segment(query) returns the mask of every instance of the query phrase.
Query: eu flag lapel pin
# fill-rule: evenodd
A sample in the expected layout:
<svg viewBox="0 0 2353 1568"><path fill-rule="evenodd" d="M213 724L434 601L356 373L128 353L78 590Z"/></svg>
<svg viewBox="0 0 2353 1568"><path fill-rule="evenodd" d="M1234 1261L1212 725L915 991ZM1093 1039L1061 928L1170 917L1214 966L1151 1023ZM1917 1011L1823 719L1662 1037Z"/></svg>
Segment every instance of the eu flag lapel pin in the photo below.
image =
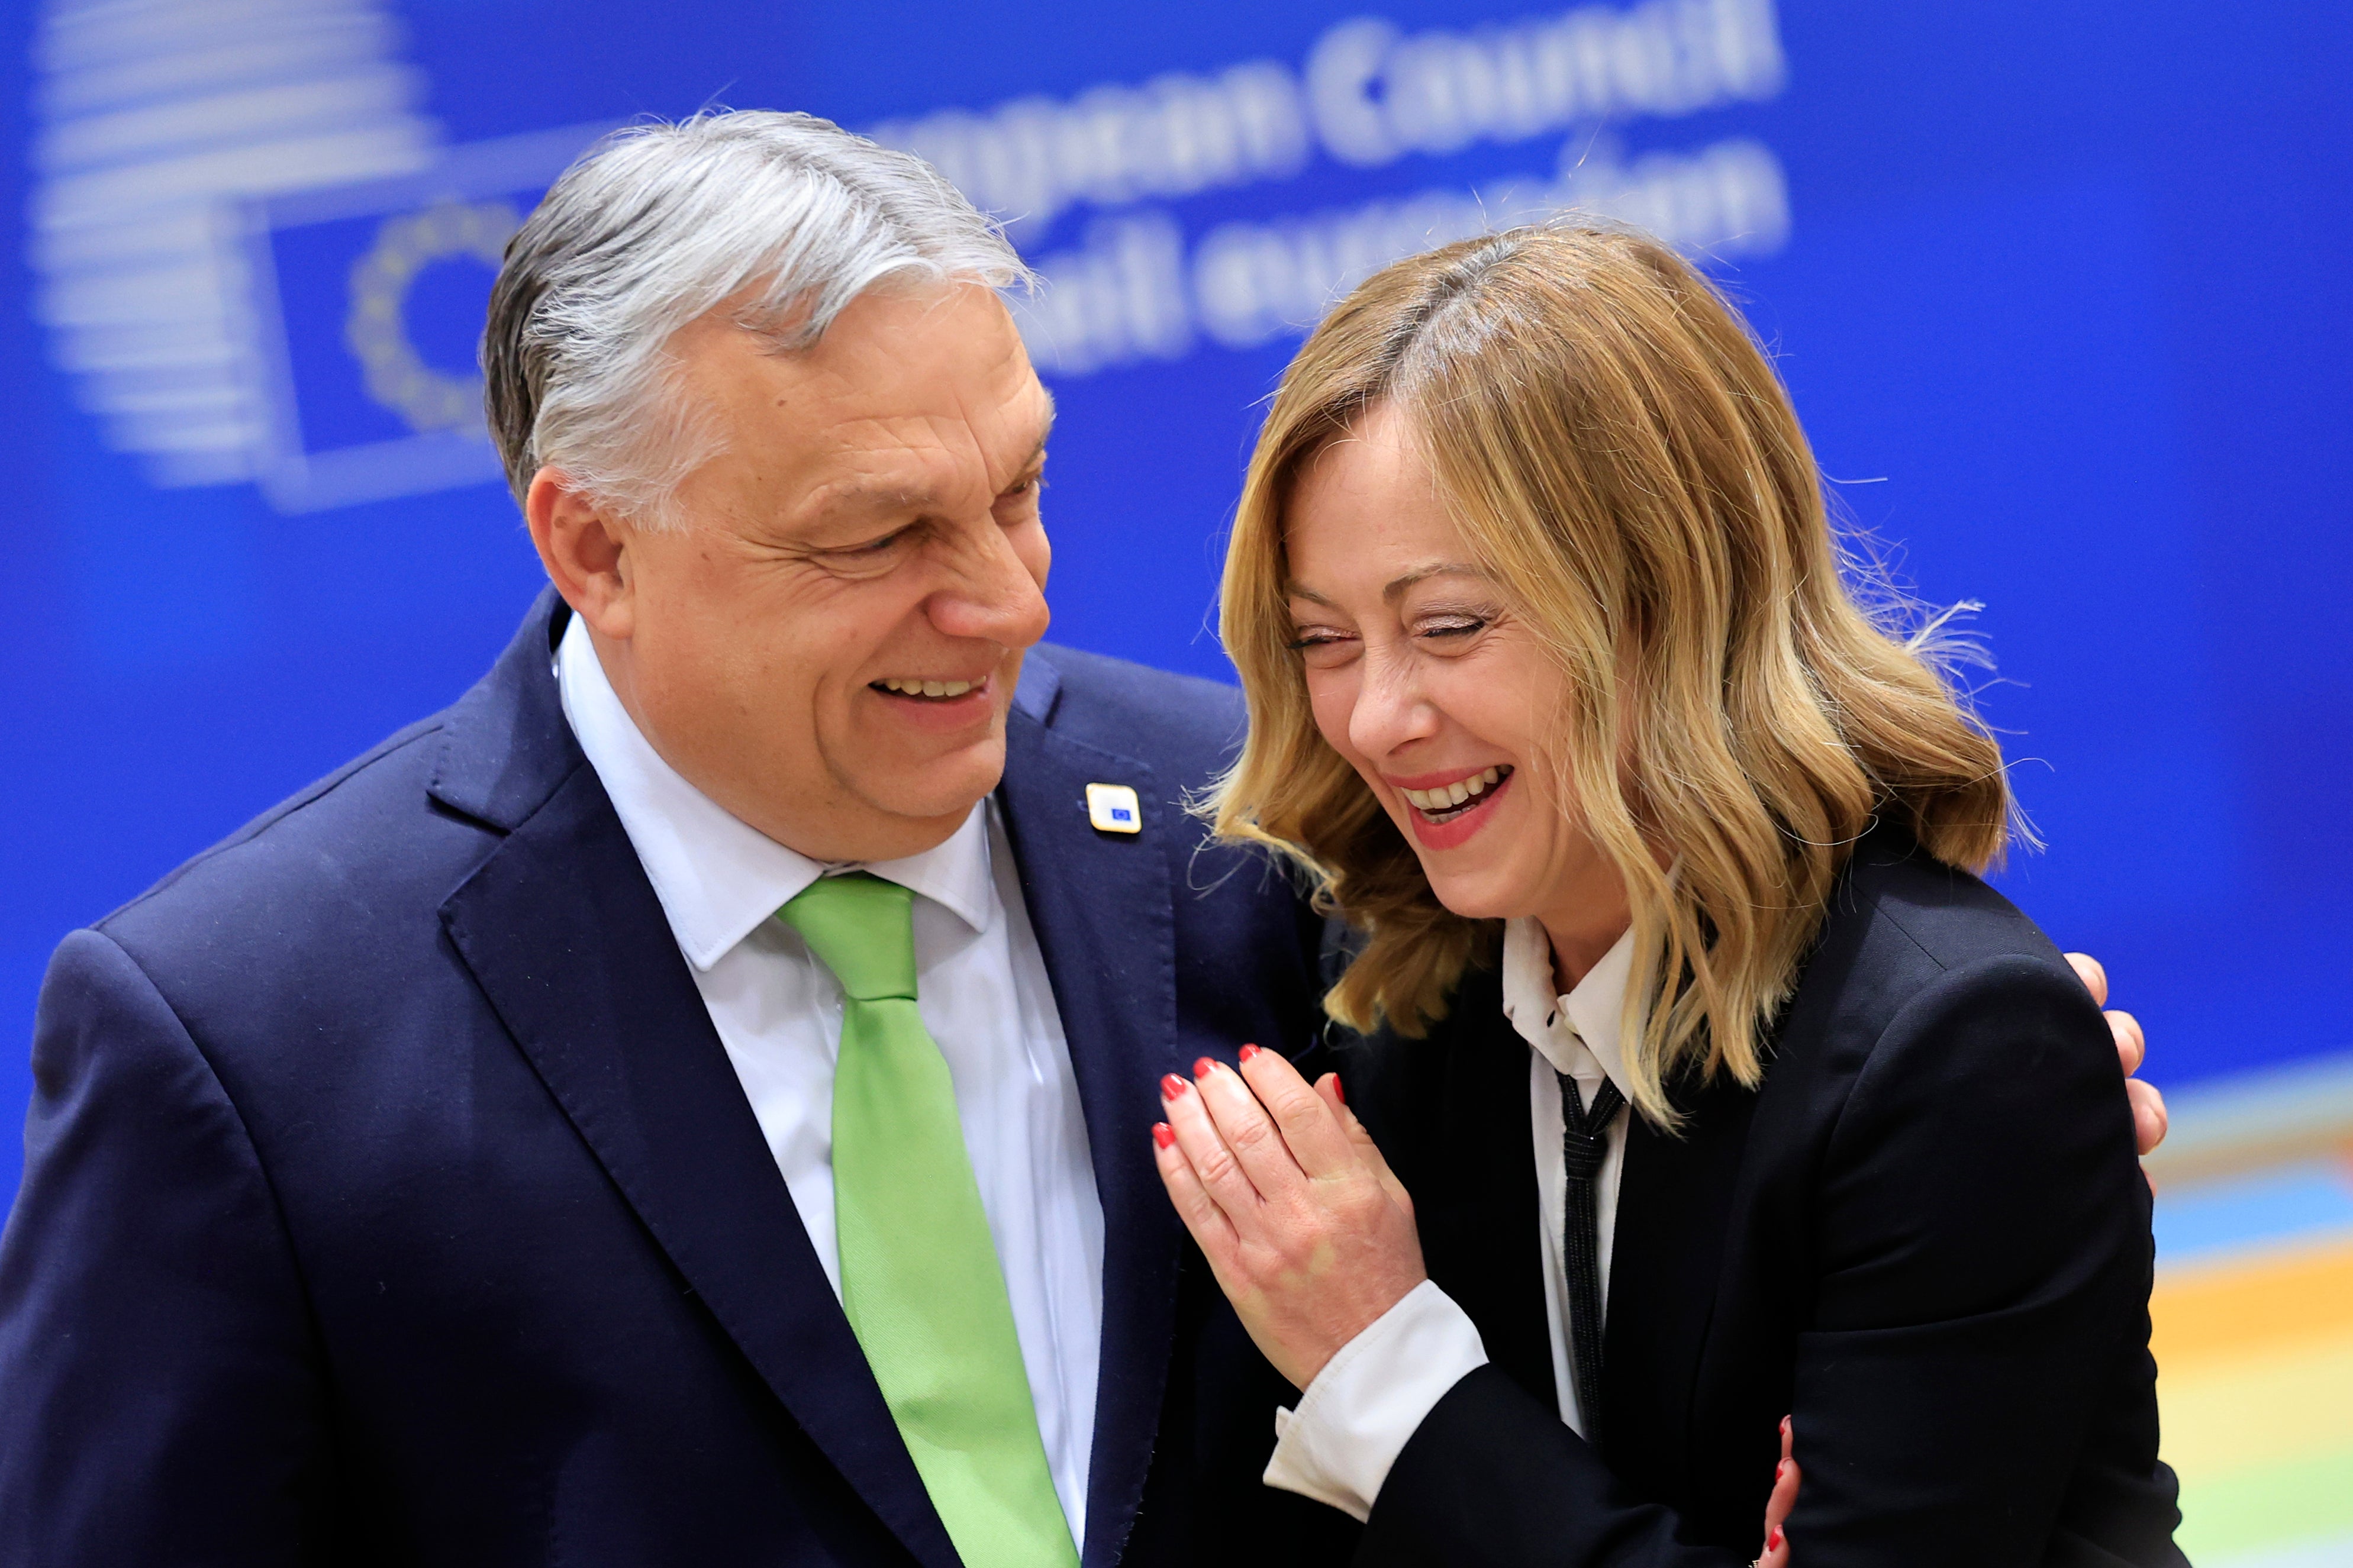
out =
<svg viewBox="0 0 2353 1568"><path fill-rule="evenodd" d="M1139 800L1135 791L1125 785L1091 782L1086 787L1086 799L1089 817L1093 827L1103 832L1134 835L1141 832L1142 822Z"/></svg>

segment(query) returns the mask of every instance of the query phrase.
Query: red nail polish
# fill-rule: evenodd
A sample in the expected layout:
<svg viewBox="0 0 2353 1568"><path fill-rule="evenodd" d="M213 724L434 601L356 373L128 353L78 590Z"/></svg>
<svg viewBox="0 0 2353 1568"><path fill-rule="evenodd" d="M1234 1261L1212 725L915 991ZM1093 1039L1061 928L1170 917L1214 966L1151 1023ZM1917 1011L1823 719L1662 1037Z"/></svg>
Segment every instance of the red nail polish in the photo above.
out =
<svg viewBox="0 0 2353 1568"><path fill-rule="evenodd" d="M1261 1049L1253 1044L1245 1044L1240 1048L1239 1058L1241 1062L1248 1063Z"/></svg>
<svg viewBox="0 0 2353 1568"><path fill-rule="evenodd" d="M1197 1059L1194 1068L1196 1079L1207 1078L1216 1066L1211 1058L1204 1057Z"/></svg>
<svg viewBox="0 0 2353 1568"><path fill-rule="evenodd" d="M1777 1464L1775 1479L1777 1486L1785 1477L1789 1464L1786 1459Z"/></svg>
<svg viewBox="0 0 2353 1568"><path fill-rule="evenodd" d="M1346 1099L1344 1083L1339 1075L1334 1074L1333 1079L1335 1097L1337 1101L1345 1106L1346 1102Z"/></svg>
<svg viewBox="0 0 2353 1568"><path fill-rule="evenodd" d="M1777 1524L1769 1533L1767 1543L1767 1552L1779 1550L1783 1542L1783 1532Z"/></svg>
<svg viewBox="0 0 2353 1568"><path fill-rule="evenodd" d="M1164 1151L1172 1146L1176 1140L1176 1135L1171 1126L1164 1121L1154 1126L1152 1135L1156 1147Z"/></svg>
<svg viewBox="0 0 2353 1568"><path fill-rule="evenodd" d="M1164 1100L1173 1100L1182 1095L1189 1087L1185 1080L1172 1073L1164 1076L1160 1086Z"/></svg>

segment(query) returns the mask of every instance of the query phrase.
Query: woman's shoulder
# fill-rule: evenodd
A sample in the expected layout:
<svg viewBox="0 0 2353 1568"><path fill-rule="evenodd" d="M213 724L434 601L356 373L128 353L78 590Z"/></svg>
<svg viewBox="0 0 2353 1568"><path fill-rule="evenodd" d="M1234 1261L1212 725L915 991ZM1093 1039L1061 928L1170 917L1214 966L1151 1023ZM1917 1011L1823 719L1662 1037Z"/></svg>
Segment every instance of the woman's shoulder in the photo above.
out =
<svg viewBox="0 0 2353 1568"><path fill-rule="evenodd" d="M2054 943L2015 905L1977 876L1937 861L1900 828L1882 826L1862 839L1843 874L1778 1031L1775 1077L1786 1064L1829 1086L1903 1059L1905 1072L1958 1087L1966 1081L2025 1070L2047 1074L2057 1058L2071 1058L2078 1073L2114 1075L2114 1053L2097 1007Z"/></svg>
<svg viewBox="0 0 2353 1568"><path fill-rule="evenodd" d="M1901 827L1883 824L1867 834L1855 848L1828 908L1820 949L1829 949L1849 927L1858 935L1877 923L1903 935L1923 960L1947 971L1989 958L2026 957L2065 967L2058 949L2021 910L1977 876L1937 860Z"/></svg>
<svg viewBox="0 0 2353 1568"><path fill-rule="evenodd" d="M1936 860L1901 827L1884 824L1863 837L1840 877L1802 972L1789 1020L1794 1024L1809 999L1836 1000L1843 1009L1902 1007L1916 988L1980 971L1997 974L2035 970L2073 981L2073 973L2057 947L2021 909L1975 874Z"/></svg>
<svg viewBox="0 0 2353 1568"><path fill-rule="evenodd" d="M1823 1330L1940 1321L2060 1297L2062 1281L2105 1280L2096 1297L2105 1322L2129 1340L2135 1289L2146 1289L2147 1209L2116 1050L2095 1002L2052 942L2008 900L1968 873L1946 867L1895 836L1876 834L1858 849L1780 1031L1750 1131L1750 1153L1809 1184L1824 1281L1814 1321Z"/></svg>

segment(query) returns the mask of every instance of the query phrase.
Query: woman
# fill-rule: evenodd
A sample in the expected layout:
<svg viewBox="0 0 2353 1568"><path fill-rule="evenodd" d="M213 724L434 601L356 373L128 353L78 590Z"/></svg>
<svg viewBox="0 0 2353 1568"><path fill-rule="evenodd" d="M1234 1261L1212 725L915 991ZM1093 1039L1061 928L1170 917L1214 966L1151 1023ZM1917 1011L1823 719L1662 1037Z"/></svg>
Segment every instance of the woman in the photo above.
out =
<svg viewBox="0 0 2353 1568"><path fill-rule="evenodd" d="M1819 476L1782 386L1735 314L1691 267L1640 235L1585 228L1525 230L1448 247L1376 275L1324 321L1287 373L1252 462L1226 571L1223 628L1250 700L1250 737L1214 802L1219 829L1295 858L1364 940L1327 1009L1363 1037L1313 1089L1274 1051L1166 1081L1156 1156L1172 1197L1259 1346L1302 1389L1267 1479L1368 1518L1363 1561L1435 1563L1747 1563L1788 1429L1805 1479L1769 1557L1832 1564L2176 1563L2172 1478L2157 1458L2148 1215L2112 1043L2096 1005L2039 931L1977 878L2015 829L1998 747L1944 683L1931 637L1899 637L1853 599L1826 519Z"/></svg>

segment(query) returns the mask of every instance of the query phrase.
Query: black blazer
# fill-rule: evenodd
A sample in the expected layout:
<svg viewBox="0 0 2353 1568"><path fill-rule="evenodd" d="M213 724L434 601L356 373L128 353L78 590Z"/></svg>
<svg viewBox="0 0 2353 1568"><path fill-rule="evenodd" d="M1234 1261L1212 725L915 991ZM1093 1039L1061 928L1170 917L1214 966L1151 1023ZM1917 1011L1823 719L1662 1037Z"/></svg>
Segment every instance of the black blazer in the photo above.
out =
<svg viewBox="0 0 2353 1568"><path fill-rule="evenodd" d="M1478 1322L1493 1363L1452 1388L1407 1445L1376 1502L1357 1561L1369 1564L1735 1565L1757 1555L1784 1413L1792 1414L1804 1484L1788 1531L1799 1568L2002 1568L2006 1565L2178 1564L2174 1479L2160 1461L2147 1306L2152 1271L2149 1209L2114 1047L2099 1012L2048 940L2001 896L1883 827L1858 847L1778 1035L1761 1091L1724 1084L1681 1093L1690 1121L1679 1138L1633 1120L1620 1195L1606 1331L1602 1445L1599 1454L1558 1421L1540 1268L1525 1044L1502 1015L1498 977L1474 972L1428 1040L1379 1037L1336 1050L1349 1095L1413 1194L1430 1274Z"/></svg>
<svg viewBox="0 0 2353 1568"><path fill-rule="evenodd" d="M561 714L550 655L566 612L546 595L486 679L449 710L403 731L60 946L38 1006L25 1178L0 1247L0 1563L16 1564L886 1564L954 1568L955 1556L841 1313L628 840ZM1229 1516L1294 1552L1354 1534L1353 1522L1257 1485L1276 1387L1197 1266L1150 1163L1159 1076L1249 1040L1302 1038L1315 1022L1321 922L1255 859L1208 847L1178 801L1223 763L1242 725L1237 692L1082 654L1039 649L1024 670L1000 799L1075 1067L1105 1221L1103 1338L1083 1563L1193 1562L1197 1512L1218 1515L1201 1555L1223 1560ZM1102 836L1087 825L1085 784L1134 785L1145 831Z"/></svg>

